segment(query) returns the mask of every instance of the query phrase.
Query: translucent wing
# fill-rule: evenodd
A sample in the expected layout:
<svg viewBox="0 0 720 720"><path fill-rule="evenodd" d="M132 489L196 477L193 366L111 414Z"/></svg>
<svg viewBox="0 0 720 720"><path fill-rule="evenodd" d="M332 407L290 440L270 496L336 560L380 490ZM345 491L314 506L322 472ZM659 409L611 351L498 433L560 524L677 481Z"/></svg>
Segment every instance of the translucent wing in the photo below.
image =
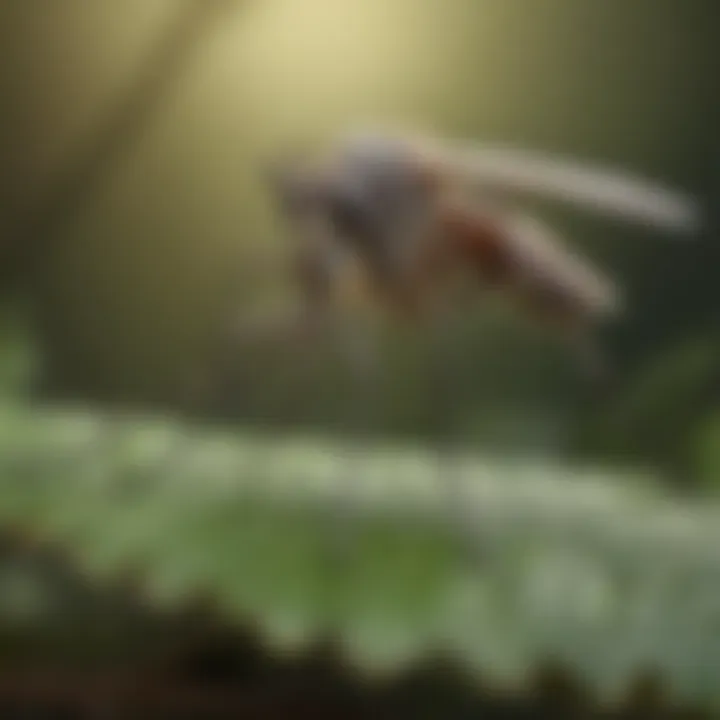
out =
<svg viewBox="0 0 720 720"><path fill-rule="evenodd" d="M698 203L686 194L622 170L607 168L555 156L506 147L481 146L459 143L440 151L440 160L478 186L522 195L537 196L570 204L624 221L648 225L661 230L683 233L695 233L701 226L701 211Z"/></svg>

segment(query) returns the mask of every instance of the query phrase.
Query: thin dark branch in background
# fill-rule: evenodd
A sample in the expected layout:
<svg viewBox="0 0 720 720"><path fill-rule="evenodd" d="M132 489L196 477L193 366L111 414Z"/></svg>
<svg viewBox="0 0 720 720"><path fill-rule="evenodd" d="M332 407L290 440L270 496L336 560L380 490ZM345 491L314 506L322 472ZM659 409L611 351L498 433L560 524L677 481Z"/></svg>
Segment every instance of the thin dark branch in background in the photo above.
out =
<svg viewBox="0 0 720 720"><path fill-rule="evenodd" d="M88 203L112 172L118 161L128 150L153 113L159 108L180 79L208 33L211 22L218 19L219 12L232 6L235 0L187 0L180 7L175 19L144 63L135 79L106 115L106 120L56 176L42 200L22 215L19 221L6 235L6 248L0 269L0 292L6 294L24 285L43 262L54 238Z"/></svg>

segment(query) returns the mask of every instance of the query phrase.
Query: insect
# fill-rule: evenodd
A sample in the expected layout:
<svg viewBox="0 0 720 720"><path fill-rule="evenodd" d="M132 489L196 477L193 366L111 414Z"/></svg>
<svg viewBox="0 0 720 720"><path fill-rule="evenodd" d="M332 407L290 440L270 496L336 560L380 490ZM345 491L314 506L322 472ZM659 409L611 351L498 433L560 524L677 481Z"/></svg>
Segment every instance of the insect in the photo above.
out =
<svg viewBox="0 0 720 720"><path fill-rule="evenodd" d="M476 287L500 289L538 321L559 329L591 377L602 377L605 365L594 331L604 320L616 317L624 305L618 285L595 265L568 246L551 227L523 210L523 199L540 197L627 222L644 224L664 232L691 234L699 227L699 210L690 197L627 173L521 150L440 141L433 138L389 132L361 131L342 136L324 157L279 163L270 175L275 198L295 237L293 271L310 318L325 317L342 287L359 284L387 310L415 322L442 321L445 304L459 275L470 275Z"/></svg>
<svg viewBox="0 0 720 720"><path fill-rule="evenodd" d="M450 344L444 334L456 288L463 278L475 289L494 289L506 294L533 320L558 330L591 380L607 378L607 362L598 340L598 326L622 312L623 300L618 285L596 265L572 249L554 229L526 210L529 198L557 202L585 211L675 234L693 234L699 227L701 213L691 197L628 173L595 167L589 164L510 148L492 147L392 132L362 130L343 135L322 155L292 158L273 163L266 175L273 198L290 234L290 274L298 289L301 311L281 319L268 334L275 338L285 333L310 339L319 331L341 332L365 402L373 392L371 378L377 369L372 340L359 322L343 313L349 289L392 315L426 329L439 356L435 365L440 396L453 394L445 382L452 374L446 364ZM463 524L466 504L451 480L458 520ZM443 444L443 473L447 475L450 445Z"/></svg>

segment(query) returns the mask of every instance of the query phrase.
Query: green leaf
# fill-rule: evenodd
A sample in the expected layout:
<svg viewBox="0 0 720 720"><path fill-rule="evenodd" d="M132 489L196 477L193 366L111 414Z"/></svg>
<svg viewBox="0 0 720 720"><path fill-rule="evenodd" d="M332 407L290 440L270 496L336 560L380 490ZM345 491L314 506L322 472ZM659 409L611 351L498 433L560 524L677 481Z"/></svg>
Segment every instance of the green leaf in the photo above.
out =
<svg viewBox="0 0 720 720"><path fill-rule="evenodd" d="M80 412L32 410L7 404L0 414L0 521L63 545L99 587L133 567L142 571L146 599L160 609L180 608L197 593L211 593L228 619L262 628L267 643L289 652L331 633L339 637L350 661L365 673L395 672L438 652L455 656L470 671L522 690L529 673L545 660L558 660L610 702L641 672L658 668L676 697L720 708L720 692L710 669L720 667L720 506L712 502L679 504L664 495L650 479L636 474L515 462L490 463L476 457L460 457L454 494L441 482L433 453L417 449L333 442L314 437L269 439L252 433L211 432L162 419L88 416Z"/></svg>

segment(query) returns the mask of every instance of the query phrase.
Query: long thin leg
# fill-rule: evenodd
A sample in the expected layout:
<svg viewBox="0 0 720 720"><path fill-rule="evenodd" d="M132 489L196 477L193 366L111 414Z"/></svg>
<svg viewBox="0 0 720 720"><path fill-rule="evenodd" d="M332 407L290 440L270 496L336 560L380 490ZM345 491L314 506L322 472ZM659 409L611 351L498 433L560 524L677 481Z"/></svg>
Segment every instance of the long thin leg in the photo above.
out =
<svg viewBox="0 0 720 720"><path fill-rule="evenodd" d="M430 391L437 446L437 475L440 488L448 504L448 511L462 539L462 546L471 561L477 560L471 538L473 515L466 492L461 438L457 424L457 408L462 390L462 376L460 365L460 349L457 345L457 322L452 313L438 313L432 319L429 341L430 367Z"/></svg>
<svg viewBox="0 0 720 720"><path fill-rule="evenodd" d="M584 325L579 327L573 328L568 337L571 352L575 355L588 393L585 397L591 400L602 397L613 389L613 382L616 378L610 358L607 352L603 347L599 335L599 329L588 325Z"/></svg>
<svg viewBox="0 0 720 720"><path fill-rule="evenodd" d="M309 342L319 328L319 323L313 324L293 306L262 308L242 313L224 332L219 333L220 339L211 350L202 370L192 379L190 390L192 399L195 406L201 403L212 412L221 410L227 401L226 394L237 372L238 361L242 359L245 353L263 348L267 351L287 352L292 344L302 341Z"/></svg>
<svg viewBox="0 0 720 720"><path fill-rule="evenodd" d="M343 447L341 456L337 460L341 476L336 496L328 519L334 539L331 555L331 568L337 568L339 563L344 563L352 546L353 528L354 489L362 486L362 446L359 441L372 420L378 404L379 363L373 335L369 328L361 324L346 311L336 305L325 305L320 308L322 312L313 312L309 305L280 308L274 311L245 315L234 327L234 346L248 348L260 343L279 352L286 352L296 343L330 342L337 362L348 376L343 399L342 416L338 423L341 437L349 437L350 442L337 444Z"/></svg>
<svg viewBox="0 0 720 720"><path fill-rule="evenodd" d="M345 561L352 550L355 500L355 491L363 486L363 442L373 425L380 407L381 390L380 386L381 378L379 356L375 334L371 328L340 312L334 319L333 333L339 360L347 371L340 433L350 441L344 444L343 454L340 459L342 476L339 483L334 514L336 545L335 557L339 561Z"/></svg>
<svg viewBox="0 0 720 720"><path fill-rule="evenodd" d="M580 328L571 333L569 339L583 373L593 384L600 383L607 377L609 370L608 361L601 349L597 338L590 328Z"/></svg>

